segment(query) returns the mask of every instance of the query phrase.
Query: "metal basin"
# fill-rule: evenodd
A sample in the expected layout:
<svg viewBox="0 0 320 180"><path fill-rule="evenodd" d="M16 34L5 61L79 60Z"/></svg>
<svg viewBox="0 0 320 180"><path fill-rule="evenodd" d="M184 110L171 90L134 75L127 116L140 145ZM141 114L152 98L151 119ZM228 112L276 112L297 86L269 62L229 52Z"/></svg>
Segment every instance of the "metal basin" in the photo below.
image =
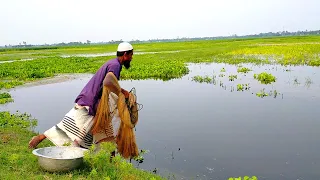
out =
<svg viewBox="0 0 320 180"><path fill-rule="evenodd" d="M85 149L77 147L67 147L69 146L58 147L52 146L54 147L48 147L36 149L31 152L38 157L38 162L41 167L46 170L50 172L64 172L76 169L77 168L83 163L83 159L84 153L88 149Z"/></svg>

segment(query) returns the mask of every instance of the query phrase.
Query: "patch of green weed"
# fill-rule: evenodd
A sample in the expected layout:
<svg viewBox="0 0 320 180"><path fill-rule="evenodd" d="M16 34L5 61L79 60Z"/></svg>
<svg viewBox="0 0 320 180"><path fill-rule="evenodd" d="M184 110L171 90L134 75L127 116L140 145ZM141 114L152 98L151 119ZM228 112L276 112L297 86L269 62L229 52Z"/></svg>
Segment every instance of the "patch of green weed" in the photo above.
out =
<svg viewBox="0 0 320 180"><path fill-rule="evenodd" d="M211 77L207 75L205 76L201 76L197 75L197 76L192 77L192 81L194 81L200 83L206 83L210 84L213 83L214 78Z"/></svg>
<svg viewBox="0 0 320 180"><path fill-rule="evenodd" d="M13 102L14 101L9 93L5 92L4 93L0 93L0 104L5 104L11 102Z"/></svg>
<svg viewBox="0 0 320 180"><path fill-rule="evenodd" d="M272 82L276 82L276 77L271 74L266 72L263 72L259 74L254 74L254 79L256 79L262 83L263 84L271 84Z"/></svg>
<svg viewBox="0 0 320 180"><path fill-rule="evenodd" d="M244 73L249 73L247 72L251 71L251 69L244 67L239 67L237 70L237 72Z"/></svg>

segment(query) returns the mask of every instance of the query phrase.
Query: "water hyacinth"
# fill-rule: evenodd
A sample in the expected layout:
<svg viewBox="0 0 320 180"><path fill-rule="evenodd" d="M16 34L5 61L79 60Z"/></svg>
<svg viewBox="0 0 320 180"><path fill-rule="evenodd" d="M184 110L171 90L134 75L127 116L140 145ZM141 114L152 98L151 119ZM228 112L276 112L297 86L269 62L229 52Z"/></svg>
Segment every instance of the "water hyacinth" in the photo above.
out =
<svg viewBox="0 0 320 180"><path fill-rule="evenodd" d="M271 84L272 82L276 82L276 77L275 77L271 74L269 73L263 72L259 74L254 74L254 79L256 79L262 83L263 84Z"/></svg>
<svg viewBox="0 0 320 180"><path fill-rule="evenodd" d="M6 92L2 93L0 93L0 104L5 104L11 102L13 102L14 101L10 94Z"/></svg>

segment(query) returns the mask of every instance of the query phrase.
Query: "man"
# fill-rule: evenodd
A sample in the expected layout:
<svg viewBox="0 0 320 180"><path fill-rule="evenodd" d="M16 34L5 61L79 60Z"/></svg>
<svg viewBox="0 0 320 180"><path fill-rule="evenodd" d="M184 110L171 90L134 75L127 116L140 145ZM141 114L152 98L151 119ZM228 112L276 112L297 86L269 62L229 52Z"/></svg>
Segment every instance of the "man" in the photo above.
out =
<svg viewBox="0 0 320 180"><path fill-rule="evenodd" d="M45 139L47 138L53 143L57 146L61 146L65 145L70 144L74 146L79 146L85 148L89 148L93 143L97 143L110 139L109 135L100 136L94 137L91 132L95 120L95 116L97 112L97 108L101 98L103 85L103 81L105 77L108 73L112 72L117 79L120 80L120 75L122 68L122 64L126 69L130 68L130 63L132 59L133 53L133 48L131 44L127 42L123 42L118 45L117 52L117 58L110 60L103 65L89 81L82 90L75 100L75 105L65 116L62 121L48 130L41 134L32 138L29 143L29 148L36 148L37 145ZM126 90L121 88L121 93L123 93L125 98L129 98L129 92ZM116 135L115 131L112 135ZM115 127L112 128L116 131Z"/></svg>

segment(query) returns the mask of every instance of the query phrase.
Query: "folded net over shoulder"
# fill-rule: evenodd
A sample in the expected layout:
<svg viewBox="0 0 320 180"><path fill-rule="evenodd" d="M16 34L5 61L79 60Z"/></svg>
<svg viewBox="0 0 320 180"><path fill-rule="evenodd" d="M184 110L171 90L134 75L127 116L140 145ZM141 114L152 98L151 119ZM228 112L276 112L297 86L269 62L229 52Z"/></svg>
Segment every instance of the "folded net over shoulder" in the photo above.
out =
<svg viewBox="0 0 320 180"><path fill-rule="evenodd" d="M101 133L110 134L109 130L114 129L109 127L112 126L112 119L115 118L115 110L120 118L120 123L117 134L114 140L117 145L117 151L125 158L130 158L135 157L139 154L135 136L134 132L134 128L138 121L138 110L137 97L135 91L135 89L130 91L128 100L127 100L122 92L121 94L121 88L116 77L110 71L106 76L103 82L102 94L101 99L98 106L96 116L95 115L92 131L93 137L96 134ZM110 97L116 101L116 106L112 107L110 103Z"/></svg>

